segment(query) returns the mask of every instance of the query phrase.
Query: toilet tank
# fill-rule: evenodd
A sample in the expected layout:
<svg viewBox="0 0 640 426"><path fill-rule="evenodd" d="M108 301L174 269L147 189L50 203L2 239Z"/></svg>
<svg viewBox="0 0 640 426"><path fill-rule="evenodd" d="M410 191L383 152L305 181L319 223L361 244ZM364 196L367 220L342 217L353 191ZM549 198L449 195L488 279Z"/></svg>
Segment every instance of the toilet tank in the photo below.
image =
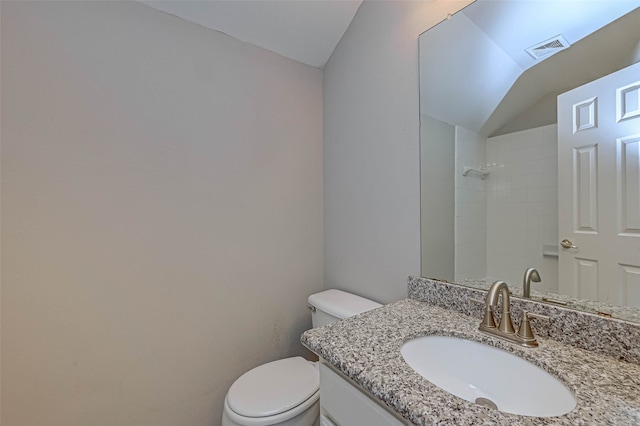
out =
<svg viewBox="0 0 640 426"><path fill-rule="evenodd" d="M308 301L312 314L312 323L314 328L329 324L338 320L353 316L366 311L382 306L381 304L353 294L339 290L331 289L322 292L313 294L308 297Z"/></svg>

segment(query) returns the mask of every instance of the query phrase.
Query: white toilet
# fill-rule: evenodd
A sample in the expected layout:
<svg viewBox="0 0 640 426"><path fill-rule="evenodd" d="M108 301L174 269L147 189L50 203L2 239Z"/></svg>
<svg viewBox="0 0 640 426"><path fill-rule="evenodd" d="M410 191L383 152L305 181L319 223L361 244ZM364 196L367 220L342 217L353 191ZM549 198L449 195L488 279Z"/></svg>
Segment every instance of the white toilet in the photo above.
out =
<svg viewBox="0 0 640 426"><path fill-rule="evenodd" d="M319 374L317 364L300 357L291 357L261 365L245 373L232 384L225 398L222 426L310 426L319 425ZM338 290L333 289L310 295L308 301L312 314L312 323L314 328L382 306L370 300Z"/></svg>

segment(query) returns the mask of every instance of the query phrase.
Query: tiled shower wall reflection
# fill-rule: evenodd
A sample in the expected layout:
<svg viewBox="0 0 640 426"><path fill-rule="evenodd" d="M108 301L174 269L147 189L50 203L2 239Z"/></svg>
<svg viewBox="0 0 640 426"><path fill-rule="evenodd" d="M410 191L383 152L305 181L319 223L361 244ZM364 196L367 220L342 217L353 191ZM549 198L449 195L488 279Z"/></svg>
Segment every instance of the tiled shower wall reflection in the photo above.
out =
<svg viewBox="0 0 640 426"><path fill-rule="evenodd" d="M463 175L465 167L483 168L486 164L486 139L479 138L477 134L457 125L455 131L455 264L455 281L459 282L466 278L483 278L487 276L487 203L486 190L488 179L482 180L477 174Z"/></svg>
<svg viewBox="0 0 640 426"><path fill-rule="evenodd" d="M487 277L506 280L511 286L520 286L526 267L536 267L540 273L542 282L534 287L558 291L558 268L557 249L558 245L557 180L557 124L545 126L490 138L486 140L486 158L490 173L486 180L487 258Z"/></svg>

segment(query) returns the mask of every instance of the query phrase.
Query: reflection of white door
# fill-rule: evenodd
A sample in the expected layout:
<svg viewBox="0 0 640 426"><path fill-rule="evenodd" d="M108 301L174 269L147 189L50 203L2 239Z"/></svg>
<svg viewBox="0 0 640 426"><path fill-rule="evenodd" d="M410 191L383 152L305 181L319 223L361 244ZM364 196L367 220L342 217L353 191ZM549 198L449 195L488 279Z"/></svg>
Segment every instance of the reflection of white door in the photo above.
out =
<svg viewBox="0 0 640 426"><path fill-rule="evenodd" d="M574 247L567 248L559 246L559 288L561 292L578 298L604 301L616 304L640 307L640 63L631 66L558 96L558 174L559 232L560 240L566 239L565 245Z"/></svg>

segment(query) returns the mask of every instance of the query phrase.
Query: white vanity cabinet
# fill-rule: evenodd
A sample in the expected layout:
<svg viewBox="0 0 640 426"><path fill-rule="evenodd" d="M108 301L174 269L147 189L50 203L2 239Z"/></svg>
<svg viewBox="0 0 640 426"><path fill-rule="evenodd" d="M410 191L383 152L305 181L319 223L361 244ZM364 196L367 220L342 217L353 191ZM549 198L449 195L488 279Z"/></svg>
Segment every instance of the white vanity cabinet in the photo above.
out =
<svg viewBox="0 0 640 426"><path fill-rule="evenodd" d="M353 384L345 377L335 371L327 365L320 362L320 404L321 426L400 426L409 425L410 423L380 404Z"/></svg>

